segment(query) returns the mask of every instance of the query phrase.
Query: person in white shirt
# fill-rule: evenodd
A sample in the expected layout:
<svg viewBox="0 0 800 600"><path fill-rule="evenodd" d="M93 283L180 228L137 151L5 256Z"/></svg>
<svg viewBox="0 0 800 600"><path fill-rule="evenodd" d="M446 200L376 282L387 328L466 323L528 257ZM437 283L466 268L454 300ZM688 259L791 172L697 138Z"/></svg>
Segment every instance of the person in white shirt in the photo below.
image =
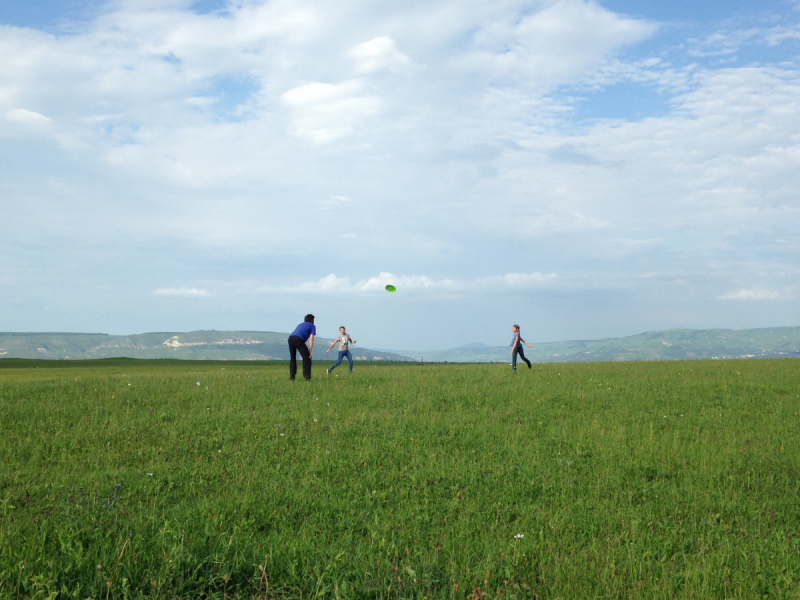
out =
<svg viewBox="0 0 800 600"><path fill-rule="evenodd" d="M326 350L326 355L338 342L339 346L338 360L325 372L329 373L342 363L342 359L346 357L349 362L349 371L353 372L353 360L352 355L349 349L349 345L357 342L346 333L346 328L342 325L339 329L339 336L331 343L330 347Z"/></svg>

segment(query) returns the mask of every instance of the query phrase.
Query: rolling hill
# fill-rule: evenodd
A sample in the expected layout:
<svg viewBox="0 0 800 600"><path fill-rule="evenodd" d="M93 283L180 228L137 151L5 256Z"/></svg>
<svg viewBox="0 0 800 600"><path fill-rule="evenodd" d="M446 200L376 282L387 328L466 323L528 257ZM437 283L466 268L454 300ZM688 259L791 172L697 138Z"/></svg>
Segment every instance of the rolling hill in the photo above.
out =
<svg viewBox="0 0 800 600"><path fill-rule="evenodd" d="M150 359L162 358L202 360L288 360L287 333L244 331L211 331L146 333L125 336L102 334L58 333L0 333L0 358L83 359L123 357ZM402 361L411 359L396 353L374 351L353 346L351 351L355 360L379 360ZM320 359L325 356L324 351L332 340L318 337L316 341L316 357ZM335 347L327 357L336 358Z"/></svg>
<svg viewBox="0 0 800 600"><path fill-rule="evenodd" d="M123 357L150 359L164 358L200 360L288 360L287 333L244 331L211 331L145 333L125 336L101 334L61 333L0 333L0 358L85 359ZM526 357L536 362L572 362L650 360L800 357L800 326L754 329L709 329L703 330L679 329L645 333L619 338L549 342L533 344L533 349L525 348ZM441 351L413 352L351 348L355 360L409 361L422 359L426 362L510 362L509 346L489 346L478 341L459 347ZM322 359L331 339L317 338L317 358ZM333 350L327 358L336 358Z"/></svg>
<svg viewBox="0 0 800 600"><path fill-rule="evenodd" d="M679 329L645 333L619 338L535 343L532 348L523 348L527 357L536 362L573 362L651 360L701 359L788 357L800 357L800 327L778 327L769 328L733 330L729 329L709 329L703 330ZM438 352L412 353L415 358L423 357L425 361L470 362L510 362L510 348L506 346L481 346L478 342L457 348Z"/></svg>

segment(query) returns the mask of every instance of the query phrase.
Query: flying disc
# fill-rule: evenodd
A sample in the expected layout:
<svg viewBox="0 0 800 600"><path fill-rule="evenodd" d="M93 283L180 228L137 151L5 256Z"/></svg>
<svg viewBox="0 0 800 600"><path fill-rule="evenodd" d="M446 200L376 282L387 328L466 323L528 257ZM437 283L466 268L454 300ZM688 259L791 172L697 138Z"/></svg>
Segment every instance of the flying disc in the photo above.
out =
<svg viewBox="0 0 800 600"><path fill-rule="evenodd" d="M396 292L396 287L390 284L385 286L386 291L392 293Z"/></svg>

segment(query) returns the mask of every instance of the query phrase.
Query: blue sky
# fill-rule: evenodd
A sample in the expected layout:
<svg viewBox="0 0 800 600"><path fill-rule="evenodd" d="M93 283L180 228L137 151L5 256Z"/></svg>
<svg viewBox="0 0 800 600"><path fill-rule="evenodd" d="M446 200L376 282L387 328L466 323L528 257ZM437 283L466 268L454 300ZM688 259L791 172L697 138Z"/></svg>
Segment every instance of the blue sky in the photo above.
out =
<svg viewBox="0 0 800 600"><path fill-rule="evenodd" d="M368 347L435 350L471 342L505 343L510 323L520 322L530 340L593 339L659 329L798 325L800 286L800 4L793 1L704 3L558 0L441 0L384 5L358 0L242 1L129 0L33 2L0 4L0 297L0 330L141 332L204 329L290 330L307 311L316 313L321 333L332 336L341 323ZM380 292L387 282L398 286L398 294Z"/></svg>

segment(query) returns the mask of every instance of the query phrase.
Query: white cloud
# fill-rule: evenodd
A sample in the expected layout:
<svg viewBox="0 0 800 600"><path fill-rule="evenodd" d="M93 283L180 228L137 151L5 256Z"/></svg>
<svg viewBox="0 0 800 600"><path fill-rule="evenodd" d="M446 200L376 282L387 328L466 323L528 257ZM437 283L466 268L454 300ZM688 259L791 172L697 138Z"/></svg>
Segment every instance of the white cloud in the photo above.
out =
<svg viewBox="0 0 800 600"><path fill-rule="evenodd" d="M425 292L462 293L467 292L486 293L496 293L505 290L520 290L541 288L552 285L557 279L556 273L547 274L535 273L528 274L514 273L478 279L459 281L451 279L435 279L421 275L400 276L387 272L382 272L373 277L352 282L350 278L331 274L316 281L309 281L289 286L263 286L261 292L288 294L366 294L383 292L388 284L396 286L398 292L413 293Z"/></svg>
<svg viewBox="0 0 800 600"><path fill-rule="evenodd" d="M349 50L348 55L355 62L355 69L357 73L371 73L386 69L393 70L411 63L410 58L398 50L394 39L388 36L381 36L359 45L355 46Z"/></svg>
<svg viewBox="0 0 800 600"><path fill-rule="evenodd" d="M191 288L162 288L154 291L154 295L180 297L199 297L208 296L209 292L206 290Z"/></svg>
<svg viewBox="0 0 800 600"><path fill-rule="evenodd" d="M184 101L187 105L201 107L208 107L213 105L219 102L219 98L212 96L200 96L187 98Z"/></svg>
<svg viewBox="0 0 800 600"><path fill-rule="evenodd" d="M287 105L297 107L315 104L328 103L353 94L361 88L361 82L354 80L335 85L326 83L314 82L294 88L282 94L281 98Z"/></svg>
<svg viewBox="0 0 800 600"><path fill-rule="evenodd" d="M320 206L323 210L328 211L334 211L348 205L352 203L352 199L346 196L336 195L329 195L328 198L320 202Z"/></svg>
<svg viewBox="0 0 800 600"><path fill-rule="evenodd" d="M740 289L742 290L721 296L717 299L728 300L774 300L780 298L780 294L774 291L759 289Z"/></svg>
<svg viewBox="0 0 800 600"><path fill-rule="evenodd" d="M777 27L771 30L766 34L765 39L766 43L773 46L788 40L795 40L800 38L800 26L796 25L791 27Z"/></svg>
<svg viewBox="0 0 800 600"><path fill-rule="evenodd" d="M471 59L491 70L492 78L515 77L507 82L519 85L537 84L543 86L563 83L587 75L602 64L605 57L619 48L644 40L655 33L657 26L642 20L626 18L606 10L597 4L580 0L558 0L543 10L530 12L518 18L498 20L480 28L474 36L476 49Z"/></svg>
<svg viewBox="0 0 800 600"><path fill-rule="evenodd" d="M40 113L21 108L17 108L6 112L5 117L8 121L37 127L50 123L51 119Z"/></svg>
<svg viewBox="0 0 800 600"><path fill-rule="evenodd" d="M800 38L800 24L785 24L752 26L719 30L702 38L689 40L688 55L696 57L724 57L734 55L747 45L756 45L777 46L787 41L792 41Z"/></svg>
<svg viewBox="0 0 800 600"><path fill-rule="evenodd" d="M476 283L481 286L490 285L498 288L523 289L530 289L543 287L552 284L556 281L557 277L556 273L544 274L538 272L529 274L519 273L512 273L501 276L492 277L480 280Z"/></svg>
<svg viewBox="0 0 800 600"><path fill-rule="evenodd" d="M294 135L315 143L328 143L352 133L355 127L365 118L377 114L382 103L378 97L367 95L357 95L363 86L362 81L352 80L336 84L314 82L291 89L281 95L283 103L292 108L292 123L291 130Z"/></svg>

